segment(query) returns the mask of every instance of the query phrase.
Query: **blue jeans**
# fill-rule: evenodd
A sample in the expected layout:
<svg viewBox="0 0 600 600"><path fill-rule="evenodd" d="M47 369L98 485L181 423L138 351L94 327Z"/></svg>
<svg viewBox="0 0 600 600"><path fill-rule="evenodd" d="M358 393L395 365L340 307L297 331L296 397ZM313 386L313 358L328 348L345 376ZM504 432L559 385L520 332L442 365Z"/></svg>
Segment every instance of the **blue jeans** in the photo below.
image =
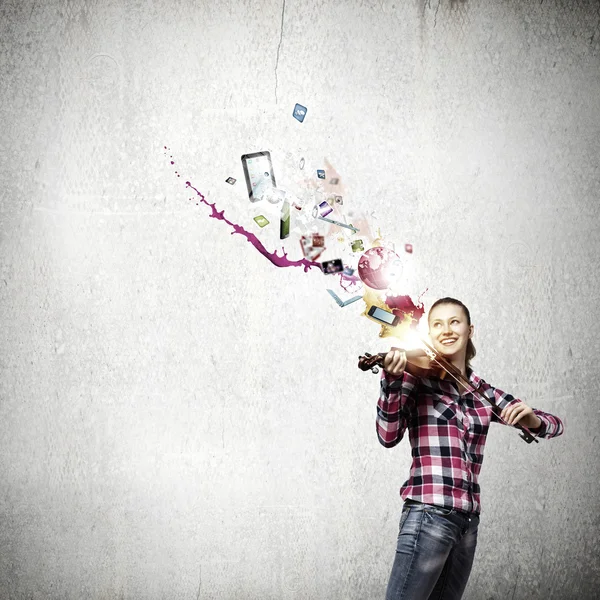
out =
<svg viewBox="0 0 600 600"><path fill-rule="evenodd" d="M404 506L401 517L395 558L386 594L386 600L459 600L463 594L470 574L476 547L479 516L419 503L414 504L409 500Z"/></svg>

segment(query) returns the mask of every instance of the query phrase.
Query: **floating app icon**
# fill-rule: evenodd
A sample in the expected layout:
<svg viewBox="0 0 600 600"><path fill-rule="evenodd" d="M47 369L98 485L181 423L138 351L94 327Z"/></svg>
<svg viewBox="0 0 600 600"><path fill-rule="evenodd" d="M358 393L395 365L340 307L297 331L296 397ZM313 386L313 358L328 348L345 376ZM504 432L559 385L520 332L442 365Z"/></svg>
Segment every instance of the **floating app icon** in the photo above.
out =
<svg viewBox="0 0 600 600"><path fill-rule="evenodd" d="M312 246L317 248L324 248L324 236L319 234L313 234L312 237Z"/></svg>
<svg viewBox="0 0 600 600"><path fill-rule="evenodd" d="M351 245L352 251L355 252L362 252L364 251L364 247L363 240L359 239L360 240L354 240Z"/></svg>
<svg viewBox="0 0 600 600"><path fill-rule="evenodd" d="M231 185L234 185L236 183L236 179L232 177L228 177L226 180L227 183Z"/></svg>
<svg viewBox="0 0 600 600"><path fill-rule="evenodd" d="M407 243L406 245L405 243L405 250L407 253L411 253L413 252L413 248L412 244Z"/></svg>
<svg viewBox="0 0 600 600"><path fill-rule="evenodd" d="M286 195L286 199L290 201L292 206L299 211L302 211L305 205L305 203L304 199L297 196L293 194L288 194L290 195Z"/></svg>
<svg viewBox="0 0 600 600"><path fill-rule="evenodd" d="M310 260L315 261L322 253L325 249L324 244L324 236L318 236L316 233L311 236L302 236L300 242L303 253L305 257ZM313 244L316 240L317 245Z"/></svg>
<svg viewBox="0 0 600 600"><path fill-rule="evenodd" d="M307 108L297 103L294 108L293 115L299 122L303 122L304 119L306 115L307 109Z"/></svg>
<svg viewBox="0 0 600 600"><path fill-rule="evenodd" d="M255 222L262 228L268 224L269 224L269 222L263 215L259 215L255 217L254 218Z"/></svg>
<svg viewBox="0 0 600 600"><path fill-rule="evenodd" d="M289 195L291 196L285 198L291 202L291 205L297 210L301 212L305 205L305 203L304 199L300 198L299 197L294 195Z"/></svg>
<svg viewBox="0 0 600 600"><path fill-rule="evenodd" d="M344 267L341 259L332 259L334 260L325 261L321 263L324 274L332 274L342 272Z"/></svg>
<svg viewBox="0 0 600 600"><path fill-rule="evenodd" d="M332 297L335 300L339 307L344 307L348 305L361 299L362 299L362 296L358 295L348 299L344 301L341 300L333 290L329 289L327 289L327 291Z"/></svg>
<svg viewBox="0 0 600 600"><path fill-rule="evenodd" d="M342 205L343 205L343 197L338 195L335 195L334 197L335 203Z"/></svg>
<svg viewBox="0 0 600 600"><path fill-rule="evenodd" d="M332 178L329 183L332 185L337 185L339 183L339 179L337 178Z"/></svg>
<svg viewBox="0 0 600 600"><path fill-rule="evenodd" d="M323 170L317 170L317 174L318 178L323 179L325 179L325 171Z"/></svg>
<svg viewBox="0 0 600 600"><path fill-rule="evenodd" d="M344 276L345 275L349 277L353 276L355 269L352 268L348 266L345 266L342 272Z"/></svg>
<svg viewBox="0 0 600 600"><path fill-rule="evenodd" d="M316 218L320 217L324 217L334 211L326 201L322 201L319 205L314 207L312 213L313 217Z"/></svg>

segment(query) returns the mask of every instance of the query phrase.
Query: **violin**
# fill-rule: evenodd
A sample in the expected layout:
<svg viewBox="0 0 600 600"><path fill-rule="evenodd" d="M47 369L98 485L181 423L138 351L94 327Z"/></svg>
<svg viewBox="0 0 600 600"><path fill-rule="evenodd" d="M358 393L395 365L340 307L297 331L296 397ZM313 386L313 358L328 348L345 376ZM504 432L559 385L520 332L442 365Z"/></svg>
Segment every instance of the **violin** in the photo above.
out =
<svg viewBox="0 0 600 600"><path fill-rule="evenodd" d="M470 388L472 384L455 366L440 355L426 342L422 339L425 349L414 349L408 350L401 348L393 348L405 353L407 361L404 370L415 377L422 378L436 377L441 379L452 378L466 389ZM379 353L375 355L367 353L359 357L358 369L379 373L378 367L383 367L384 359L387 353ZM471 393L491 405L493 411L501 421L506 422L500 417L501 409L497 404L482 393L481 384ZM512 425L521 431L519 437L528 443L534 442L539 443L533 433L527 428L519 423Z"/></svg>

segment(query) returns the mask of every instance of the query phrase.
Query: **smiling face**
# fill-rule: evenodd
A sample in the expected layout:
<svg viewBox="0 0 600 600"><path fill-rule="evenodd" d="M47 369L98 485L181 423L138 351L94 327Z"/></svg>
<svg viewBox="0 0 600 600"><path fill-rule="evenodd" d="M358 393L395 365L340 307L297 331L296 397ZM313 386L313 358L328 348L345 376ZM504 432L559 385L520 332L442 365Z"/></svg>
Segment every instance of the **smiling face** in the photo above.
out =
<svg viewBox="0 0 600 600"><path fill-rule="evenodd" d="M429 329L429 334L435 349L461 369L465 367L467 344L473 333L473 325L468 324L466 313L461 306L449 303L435 306L430 312L428 317Z"/></svg>

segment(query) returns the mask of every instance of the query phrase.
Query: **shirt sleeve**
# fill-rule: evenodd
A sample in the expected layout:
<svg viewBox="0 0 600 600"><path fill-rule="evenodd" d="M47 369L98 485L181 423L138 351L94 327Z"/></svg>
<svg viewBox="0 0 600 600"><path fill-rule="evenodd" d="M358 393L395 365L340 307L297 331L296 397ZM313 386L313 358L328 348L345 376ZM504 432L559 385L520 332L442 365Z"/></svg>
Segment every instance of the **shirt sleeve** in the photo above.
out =
<svg viewBox="0 0 600 600"><path fill-rule="evenodd" d="M564 430L564 422L558 417L532 407L534 413L541 421L541 426L537 429L529 429L539 437L544 438L551 438L556 437L562 434ZM487 384L486 395L490 395L502 410L508 406L523 401L499 389ZM492 421L505 424L494 411L492 413Z"/></svg>
<svg viewBox="0 0 600 600"><path fill-rule="evenodd" d="M382 369L382 374L380 382L380 395L377 405L376 428L379 441L385 448L391 448L400 442L408 426L411 415L411 411L416 402L418 379L405 371L401 376L392 376Z"/></svg>

